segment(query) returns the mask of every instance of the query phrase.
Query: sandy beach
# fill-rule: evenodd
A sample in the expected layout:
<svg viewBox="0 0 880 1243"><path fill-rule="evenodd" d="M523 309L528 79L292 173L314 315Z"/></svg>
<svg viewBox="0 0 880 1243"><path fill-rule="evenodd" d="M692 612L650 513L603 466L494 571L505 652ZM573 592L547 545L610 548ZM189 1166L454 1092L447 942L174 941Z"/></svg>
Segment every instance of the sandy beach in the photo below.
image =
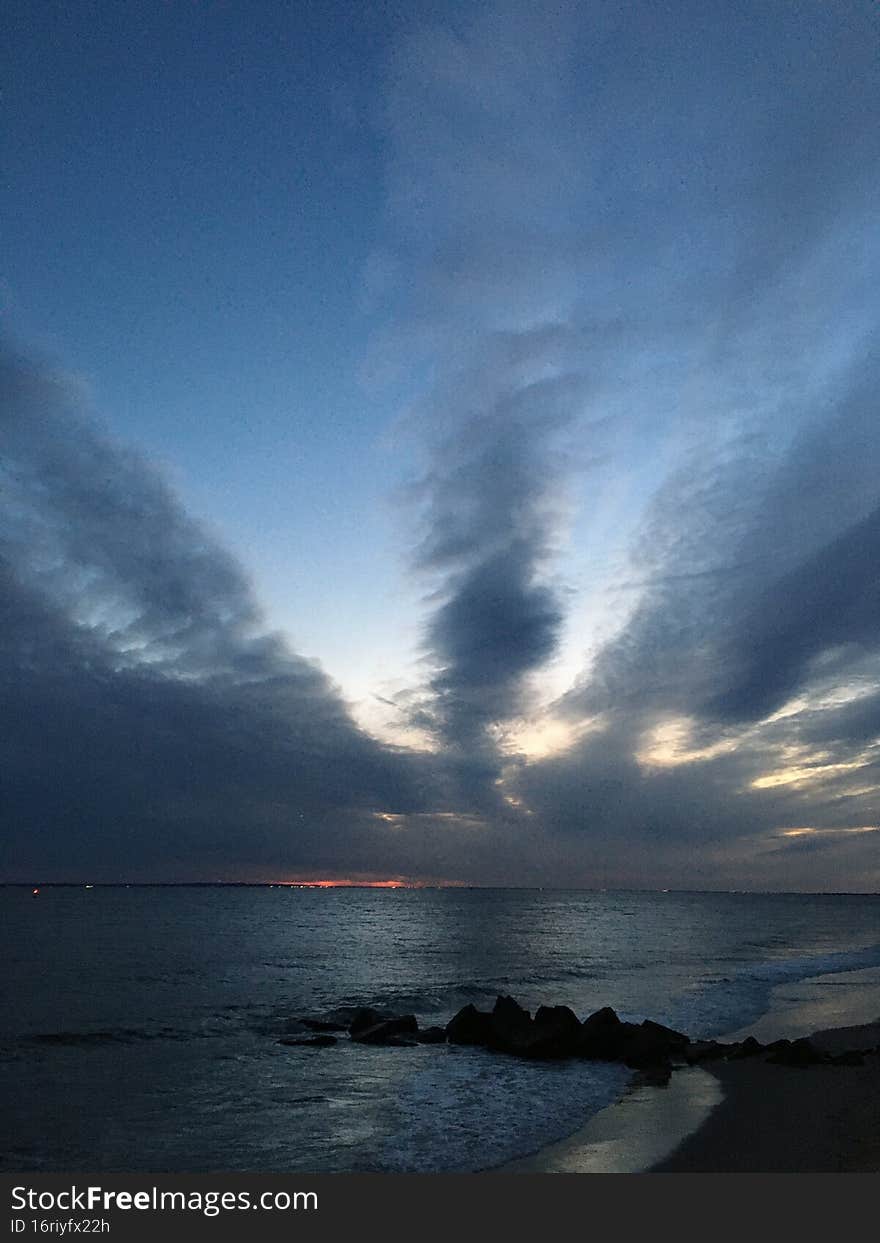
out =
<svg viewBox="0 0 880 1243"><path fill-rule="evenodd" d="M523 1173L880 1172L880 1056L875 1052L865 1056L863 1065L792 1067L767 1063L758 1058L676 1070L665 1087L635 1082L629 1092L571 1136L499 1171ZM763 1042L809 1035L818 1048L829 1053L877 1048L880 1038L880 971L873 969L812 978L776 989L771 1010L754 1024L728 1036L739 1041L750 1035Z"/></svg>
<svg viewBox="0 0 880 1243"><path fill-rule="evenodd" d="M714 1070L725 1096L699 1129L687 1138L672 1155L651 1167L654 1172L880 1172L880 1057L875 1053L865 1059L865 1066L842 1067L820 1066L797 1068L772 1065L757 1060L724 1064ZM871 1027L847 1029L853 1038L880 1041L880 1023Z"/></svg>

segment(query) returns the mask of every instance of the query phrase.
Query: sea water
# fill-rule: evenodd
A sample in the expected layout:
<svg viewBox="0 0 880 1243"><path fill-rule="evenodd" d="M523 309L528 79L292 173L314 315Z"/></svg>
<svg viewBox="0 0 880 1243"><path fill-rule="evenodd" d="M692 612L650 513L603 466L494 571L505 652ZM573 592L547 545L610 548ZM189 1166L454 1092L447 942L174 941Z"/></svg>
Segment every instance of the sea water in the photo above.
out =
<svg viewBox="0 0 880 1243"><path fill-rule="evenodd" d="M817 975L880 965L880 897L850 895L782 895L460 889L303 889L288 887L84 887L0 888L5 947L0 1018L0 1164L8 1171L462 1171L500 1165L569 1133L621 1094L630 1075L623 1067L586 1062L533 1063L447 1044L402 1048L369 1047L342 1040L328 1048L295 1048L278 1043L300 1018L345 1003L416 1013L422 1026L446 1022L464 1003L490 1008L496 994L511 993L525 1006L566 1003L581 1016L610 1004L626 1019L654 1018L697 1036L716 1036L751 1023L767 1010L773 987Z"/></svg>

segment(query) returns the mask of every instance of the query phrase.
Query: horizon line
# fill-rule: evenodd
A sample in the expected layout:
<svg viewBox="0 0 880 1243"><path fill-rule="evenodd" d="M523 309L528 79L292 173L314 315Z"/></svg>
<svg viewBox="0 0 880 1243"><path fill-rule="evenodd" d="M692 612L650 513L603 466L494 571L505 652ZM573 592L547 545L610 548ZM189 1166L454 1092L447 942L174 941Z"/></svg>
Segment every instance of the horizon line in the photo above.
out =
<svg viewBox="0 0 880 1243"><path fill-rule="evenodd" d="M449 882L442 883L393 881L369 882L339 881L135 881L42 881L0 881L0 888L28 888L35 890L54 888L250 888L275 888L303 890L361 889L373 891L466 890L533 892L636 893L667 894L701 894L767 896L847 896L880 897L879 890L832 890L728 888L684 888L633 886L541 885L508 885Z"/></svg>

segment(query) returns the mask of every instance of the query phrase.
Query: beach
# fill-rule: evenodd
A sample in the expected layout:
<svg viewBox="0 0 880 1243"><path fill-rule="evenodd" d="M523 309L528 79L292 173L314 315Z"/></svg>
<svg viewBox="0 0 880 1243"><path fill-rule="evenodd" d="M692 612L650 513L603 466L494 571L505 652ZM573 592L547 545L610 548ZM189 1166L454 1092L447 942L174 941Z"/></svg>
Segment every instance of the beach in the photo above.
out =
<svg viewBox="0 0 880 1243"><path fill-rule="evenodd" d="M880 1172L880 1054L867 1054L863 1065L795 1067L771 1064L757 1058L676 1070L665 1087L635 1080L628 1092L573 1135L525 1159L505 1164L498 1172L535 1173ZM880 1041L880 970L871 969L814 977L775 989L770 1010L758 1021L727 1036L738 1041L752 1035L763 1043L808 1036L822 1052L875 1049Z"/></svg>
<svg viewBox="0 0 880 1243"><path fill-rule="evenodd" d="M817 1066L801 1068L772 1065L757 1060L724 1064L713 1070L725 1095L704 1123L667 1158L651 1167L657 1173L732 1172L880 1172L880 1059L876 1053L865 1058L864 1066ZM880 1022L870 1027L845 1029L856 1045L880 1042Z"/></svg>
<svg viewBox="0 0 880 1243"><path fill-rule="evenodd" d="M866 1057L864 1066L817 1066L800 1068L771 1065L755 1060L712 1067L724 1097L704 1121L670 1156L653 1165L654 1172L880 1172L880 1059L876 1053ZM809 1034L816 1047L830 1053L878 1047L880 1040L880 971L871 969L804 981L778 989L772 1010L758 1022L734 1035L739 1040L750 1034L764 1043L788 1035ZM848 1019L826 1028L818 1024Z"/></svg>

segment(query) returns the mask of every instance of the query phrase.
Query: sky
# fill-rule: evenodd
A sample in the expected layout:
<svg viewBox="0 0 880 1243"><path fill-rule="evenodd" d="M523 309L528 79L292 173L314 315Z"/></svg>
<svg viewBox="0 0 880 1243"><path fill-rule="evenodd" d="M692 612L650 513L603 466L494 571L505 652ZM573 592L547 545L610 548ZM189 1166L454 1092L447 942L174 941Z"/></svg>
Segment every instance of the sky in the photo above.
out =
<svg viewBox="0 0 880 1243"><path fill-rule="evenodd" d="M880 17L874 4L743 0L374 5L180 0L33 5L11 0L4 14L0 400L0 879L10 881L396 880L400 883L834 891L880 890L880 356L876 204L880 190Z"/></svg>

